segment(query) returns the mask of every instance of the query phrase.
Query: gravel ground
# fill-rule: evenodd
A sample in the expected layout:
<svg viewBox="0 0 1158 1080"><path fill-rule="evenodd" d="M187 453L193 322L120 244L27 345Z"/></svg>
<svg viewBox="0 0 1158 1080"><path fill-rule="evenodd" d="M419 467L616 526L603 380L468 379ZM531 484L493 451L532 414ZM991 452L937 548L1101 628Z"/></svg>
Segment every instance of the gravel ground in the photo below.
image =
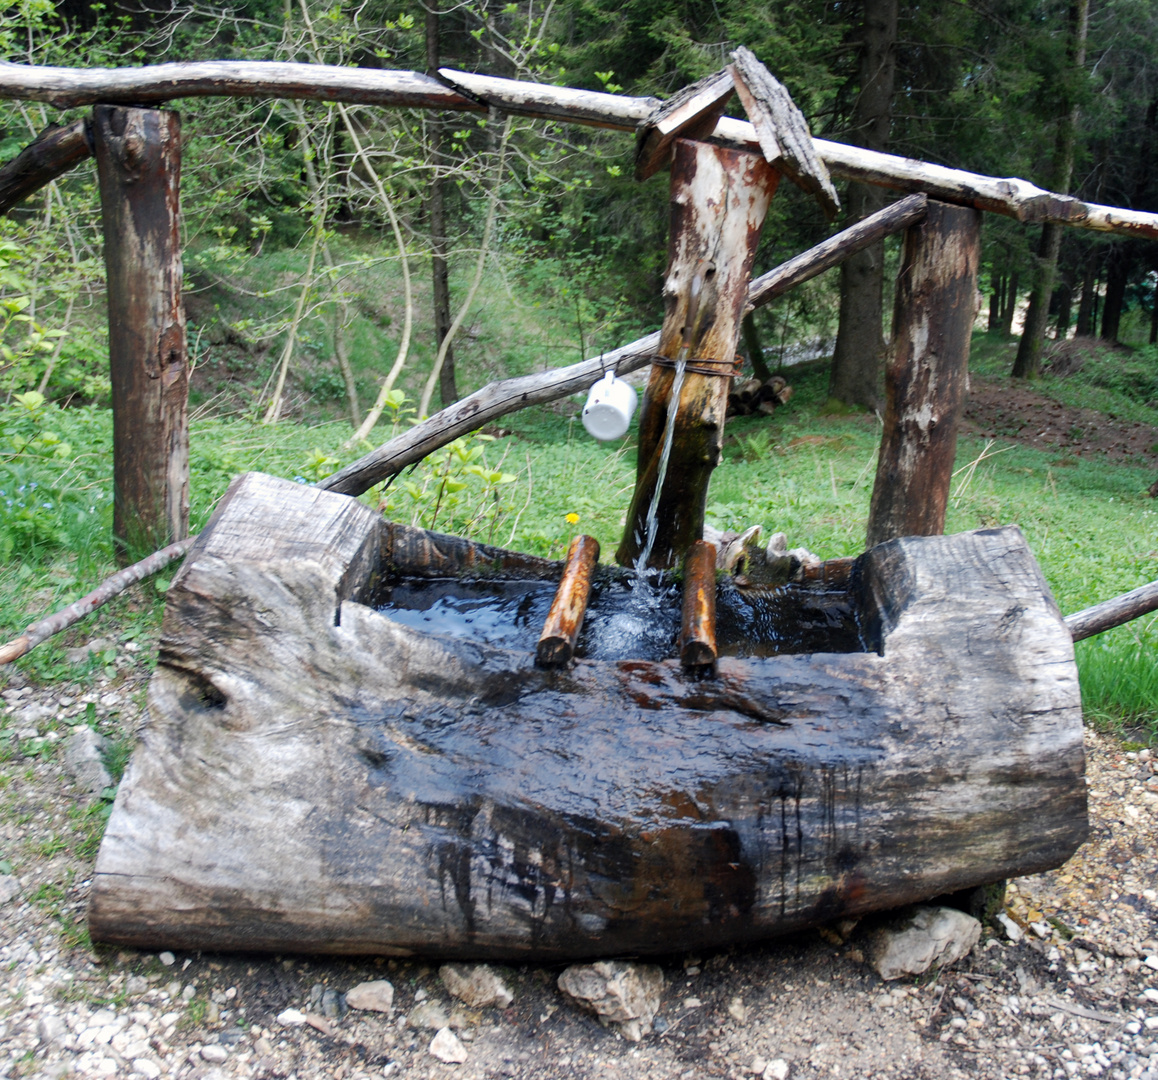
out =
<svg viewBox="0 0 1158 1080"><path fill-rule="evenodd" d="M87 800L64 767L62 748L73 724L93 723L112 740L128 740L139 723L146 674L141 655L122 651L88 685L44 688L19 686L19 675L0 675L0 1027L0 1077L119 1076L202 1078L484 1078L784 1078L1104 1077L1158 1079L1158 782L1148 752L1127 753L1111 738L1087 734L1092 837L1075 858L1059 870L1012 882L1007 897L1010 930L986 928L976 949L956 966L885 984L863 960L864 924L843 937L835 926L728 953L669 958L662 964L665 984L655 1032L633 1044L580 1010L556 989L559 967L499 969L515 1000L508 1008L472 1010L449 996L434 965L418 961L326 959L286 956L143 953L95 948L88 942L83 919L104 802ZM344 992L365 981L386 979L395 987L392 1012L349 1011L337 1017ZM460 1038L466 1061L447 1065L430 1053L435 1026L445 1022Z"/></svg>

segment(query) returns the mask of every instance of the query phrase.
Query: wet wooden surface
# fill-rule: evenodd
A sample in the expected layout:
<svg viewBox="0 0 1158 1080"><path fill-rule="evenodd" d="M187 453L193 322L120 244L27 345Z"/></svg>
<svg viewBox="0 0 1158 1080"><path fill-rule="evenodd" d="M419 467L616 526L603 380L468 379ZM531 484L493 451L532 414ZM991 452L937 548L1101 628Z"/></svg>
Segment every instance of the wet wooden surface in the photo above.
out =
<svg viewBox="0 0 1158 1080"><path fill-rule="evenodd" d="M729 373L748 292L750 271L767 209L780 177L760 156L677 139L671 174L671 219L668 262L664 288L665 316L657 353L671 361L684 352L691 362L709 360L712 368ZM676 402L670 400L676 373L672 367L653 364L640 412L636 482L624 534L615 556L620 565L633 566L646 547L647 518L657 483L669 411L678 406L672 449L656 515L658 530L648 561L649 567L670 568L702 534L708 483L720 457L730 379L688 371Z"/></svg>
<svg viewBox="0 0 1158 1080"><path fill-rule="evenodd" d="M684 560L684 579L682 596L681 631L678 645L681 665L688 670L701 670L709 668L717 661L716 610L716 547L712 544L700 539L690 547Z"/></svg>
<svg viewBox="0 0 1158 1080"><path fill-rule="evenodd" d="M189 485L187 409L188 374L179 225L180 119L176 112L103 105L94 109L92 129L99 179L108 292L109 352L113 409L114 537L120 558L127 562L186 537L188 529Z"/></svg>
<svg viewBox="0 0 1158 1080"><path fill-rule="evenodd" d="M89 918L93 939L148 948L211 948L556 959L681 951L729 945L1061 864L1086 834L1080 703L1070 637L1017 528L889 542L864 555L853 570L873 651L719 661L716 679L690 678L677 663L579 661L566 671L544 671L526 654L414 631L356 601L383 568L392 529L352 498L254 475L239 481L171 585L146 727L119 791L96 867Z"/></svg>
<svg viewBox="0 0 1158 1080"><path fill-rule="evenodd" d="M566 665L573 658L577 639L582 626L589 599L593 574L600 555L600 545L593 537L581 535L572 539L564 564L564 571L537 645L536 660L539 665L547 667Z"/></svg>
<svg viewBox="0 0 1158 1080"><path fill-rule="evenodd" d="M976 313L981 214L975 210L929 200L924 220L907 230L896 289L893 342L885 373L886 401L882 440L867 529L867 547L898 536L935 535L943 531L956 451L958 422L968 388L968 361L973 323Z"/></svg>

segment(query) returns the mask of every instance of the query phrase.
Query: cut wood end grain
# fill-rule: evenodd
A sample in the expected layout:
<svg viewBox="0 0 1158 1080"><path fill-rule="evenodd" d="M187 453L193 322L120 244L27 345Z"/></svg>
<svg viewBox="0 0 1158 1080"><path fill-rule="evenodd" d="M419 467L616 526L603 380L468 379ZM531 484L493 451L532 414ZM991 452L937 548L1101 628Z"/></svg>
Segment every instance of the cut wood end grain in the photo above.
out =
<svg viewBox="0 0 1158 1080"><path fill-rule="evenodd" d="M706 138L713 132L735 90L730 70L725 68L685 87L656 108L638 129L635 171L635 179L641 182L670 164L672 145L676 138Z"/></svg>

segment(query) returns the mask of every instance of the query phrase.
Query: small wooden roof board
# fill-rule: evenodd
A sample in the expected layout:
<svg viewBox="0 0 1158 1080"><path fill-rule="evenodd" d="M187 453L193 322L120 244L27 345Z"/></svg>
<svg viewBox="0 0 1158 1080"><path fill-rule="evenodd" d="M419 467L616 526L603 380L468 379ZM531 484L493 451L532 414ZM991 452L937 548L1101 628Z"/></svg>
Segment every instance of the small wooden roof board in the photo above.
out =
<svg viewBox="0 0 1158 1080"><path fill-rule="evenodd" d="M672 97L661 103L638 127L635 178L641 182L670 164L672 145L677 138L707 138L714 130L736 88L730 70L725 68L683 88Z"/></svg>

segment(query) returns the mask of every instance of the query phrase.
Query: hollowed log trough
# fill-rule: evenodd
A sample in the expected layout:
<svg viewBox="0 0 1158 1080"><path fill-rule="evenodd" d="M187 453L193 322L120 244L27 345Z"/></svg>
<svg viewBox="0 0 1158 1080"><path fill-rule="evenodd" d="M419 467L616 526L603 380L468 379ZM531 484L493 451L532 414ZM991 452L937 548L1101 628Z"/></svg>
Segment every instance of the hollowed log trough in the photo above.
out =
<svg viewBox="0 0 1158 1080"><path fill-rule="evenodd" d="M534 655L423 632L394 622L367 603L392 574L558 578L562 565L388 523L351 498L253 474L237 481L170 587L147 724L119 792L97 862L89 919L94 940L151 948L232 949L548 960L717 948L1057 866L1074 852L1087 832L1080 701L1071 638L1018 528L884 542L857 559L847 586L868 648L863 652L720 659L714 678L686 676L677 661L579 660L563 671L535 667Z"/></svg>

